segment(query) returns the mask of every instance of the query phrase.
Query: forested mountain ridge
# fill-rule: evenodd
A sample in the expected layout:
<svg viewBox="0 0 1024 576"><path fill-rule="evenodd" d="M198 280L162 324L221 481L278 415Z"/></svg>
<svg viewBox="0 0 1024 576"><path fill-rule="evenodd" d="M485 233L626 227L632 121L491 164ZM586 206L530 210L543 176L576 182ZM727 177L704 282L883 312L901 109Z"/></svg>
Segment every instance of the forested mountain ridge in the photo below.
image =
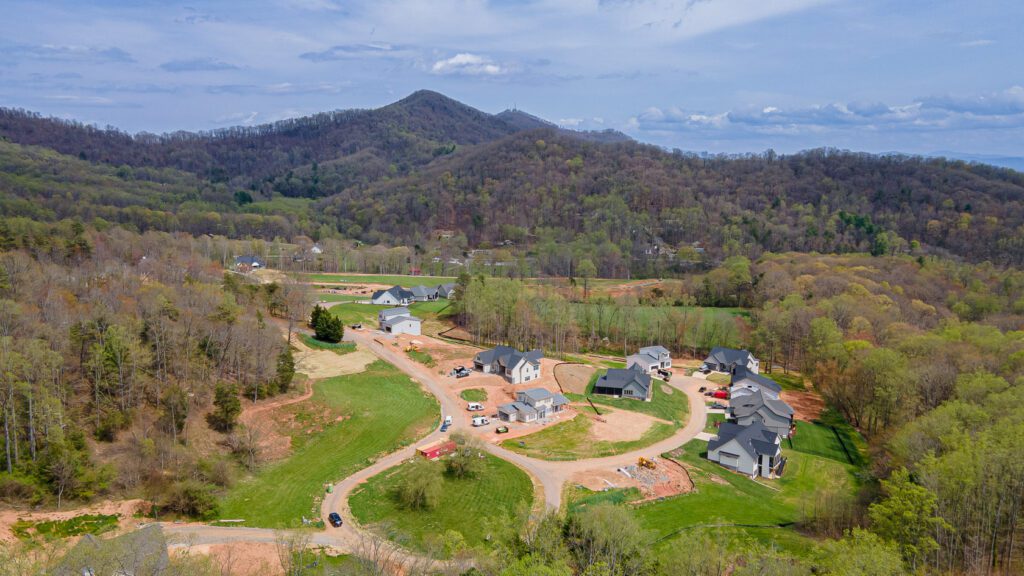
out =
<svg viewBox="0 0 1024 576"><path fill-rule="evenodd" d="M619 275L632 250L701 241L727 253L746 253L756 257L761 251L872 252L880 254L903 250L914 240L975 260L1020 263L1024 257L1024 175L1012 171L951 161L815 150L793 155L708 158L672 153L637 143L598 144L572 139L553 131L528 131L454 154L404 178L381 181L364 190L352 188L321 202L326 214L344 229L353 225L412 243L433 228L464 230L471 245L537 236L539 243L578 244L576 252L599 253L599 275ZM408 227L407 221L423 222L430 226Z"/></svg>
<svg viewBox="0 0 1024 576"><path fill-rule="evenodd" d="M177 230L269 239L303 234L316 239L332 236L379 244L429 245L433 229L459 231L462 249L513 242L518 256L530 256L538 264L533 273L567 275L581 258L590 258L602 276L653 275L683 271L693 263L739 254L755 258L767 251L896 253L917 250L1006 265L1024 262L1024 174L978 164L892 155L878 156L823 149L789 155L697 156L637 143L618 132L569 132L519 110L490 115L433 92L421 91L380 109L330 112L261 126L230 128L213 132L132 135L0 108L0 138L11 141L1 150L5 215L49 219L98 217L144 230ZM52 193L86 172L96 172L86 186L92 193ZM112 176L122 180L116 193L101 191ZM64 158L15 145L33 145L57 150ZM170 178L175 183L145 184L153 179Z"/></svg>

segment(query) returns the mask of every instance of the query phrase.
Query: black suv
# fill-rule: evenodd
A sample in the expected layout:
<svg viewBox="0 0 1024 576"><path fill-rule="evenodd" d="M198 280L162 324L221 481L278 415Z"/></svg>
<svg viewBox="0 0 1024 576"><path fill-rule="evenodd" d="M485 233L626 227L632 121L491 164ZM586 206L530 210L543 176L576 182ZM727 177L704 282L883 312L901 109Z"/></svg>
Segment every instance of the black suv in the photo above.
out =
<svg viewBox="0 0 1024 576"><path fill-rule="evenodd" d="M341 527L343 522L341 516L337 512L333 512L328 515L328 520L333 527Z"/></svg>

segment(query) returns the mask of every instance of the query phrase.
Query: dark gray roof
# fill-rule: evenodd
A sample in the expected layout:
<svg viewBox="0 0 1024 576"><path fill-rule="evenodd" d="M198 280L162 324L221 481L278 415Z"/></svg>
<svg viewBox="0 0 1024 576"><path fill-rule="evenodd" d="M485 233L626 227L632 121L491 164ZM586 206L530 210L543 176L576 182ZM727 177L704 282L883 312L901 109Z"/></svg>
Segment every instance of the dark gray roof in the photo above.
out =
<svg viewBox="0 0 1024 576"><path fill-rule="evenodd" d="M765 396L759 388L744 394L732 397L729 409L730 413L736 418L746 417L764 408L783 418L792 418L795 410L782 400L777 400L769 396Z"/></svg>
<svg viewBox="0 0 1024 576"><path fill-rule="evenodd" d="M521 352L512 347L504 346L496 346L495 348L478 353L474 360L483 364L492 364L496 362L502 367L516 366L521 359L537 364L543 358L543 354L541 350L537 349L525 352Z"/></svg>
<svg viewBox="0 0 1024 576"><path fill-rule="evenodd" d="M705 362L711 361L716 364L737 365L741 365L745 366L753 355L749 352L745 350L739 350L721 347L717 347L712 349Z"/></svg>
<svg viewBox="0 0 1024 576"><path fill-rule="evenodd" d="M779 393L782 389L781 385L769 378L750 371L743 365L737 367L731 378L730 382L732 386L746 382L752 383L759 387Z"/></svg>
<svg viewBox="0 0 1024 576"><path fill-rule="evenodd" d="M416 297L428 297L432 295L436 295L438 291L436 288L429 288L422 285L411 287L409 291Z"/></svg>
<svg viewBox="0 0 1024 576"><path fill-rule="evenodd" d="M439 293L447 295L451 293L454 289L456 285L455 283L447 283L438 285L437 290Z"/></svg>
<svg viewBox="0 0 1024 576"><path fill-rule="evenodd" d="M379 290L374 292L372 296L372 300L377 298L385 293L390 293L396 299L400 301L412 299L414 295L412 292L400 286L396 285L386 290Z"/></svg>
<svg viewBox="0 0 1024 576"><path fill-rule="evenodd" d="M646 397L651 385L651 377L642 371L631 368L625 369L611 369L607 370L606 374L600 377L595 384L595 388L606 388L616 390L622 390L632 383L636 383Z"/></svg>
<svg viewBox="0 0 1024 576"><path fill-rule="evenodd" d="M511 403L503 404L498 407L499 411L508 413L515 412L520 412L524 414L536 414L537 412L534 408L525 403L516 401Z"/></svg>
<svg viewBox="0 0 1024 576"><path fill-rule="evenodd" d="M248 255L243 256L236 256L233 262L237 265L250 265L248 266L256 265L263 266L265 265L262 259L256 256Z"/></svg>
<svg viewBox="0 0 1024 576"><path fill-rule="evenodd" d="M728 422L723 422L718 430L718 435L708 441L708 452L714 450L735 439L739 445L751 458L756 458L760 454L774 456L779 450L779 446L775 443L778 438L777 434L768 430L760 422L755 422L747 426L742 426Z"/></svg>

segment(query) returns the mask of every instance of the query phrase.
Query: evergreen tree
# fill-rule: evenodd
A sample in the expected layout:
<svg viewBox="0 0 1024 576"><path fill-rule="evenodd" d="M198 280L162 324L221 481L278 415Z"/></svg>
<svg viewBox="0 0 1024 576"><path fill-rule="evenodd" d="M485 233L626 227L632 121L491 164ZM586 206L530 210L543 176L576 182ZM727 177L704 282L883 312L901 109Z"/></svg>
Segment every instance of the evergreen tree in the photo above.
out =
<svg viewBox="0 0 1024 576"><path fill-rule="evenodd" d="M293 379L295 374L295 361L290 347L287 347L278 355L276 373L276 385L278 393L283 393L287 391L291 388Z"/></svg>
<svg viewBox="0 0 1024 576"><path fill-rule="evenodd" d="M241 405L237 390L233 384L221 383L216 386L214 404L215 408L211 413L207 415L207 421L211 428L223 432L231 431L237 423L237 419L241 411Z"/></svg>
<svg viewBox="0 0 1024 576"><path fill-rule="evenodd" d="M344 326L341 319L323 310L317 317L316 323L314 327L316 339L326 342L335 343L340 342L344 334Z"/></svg>

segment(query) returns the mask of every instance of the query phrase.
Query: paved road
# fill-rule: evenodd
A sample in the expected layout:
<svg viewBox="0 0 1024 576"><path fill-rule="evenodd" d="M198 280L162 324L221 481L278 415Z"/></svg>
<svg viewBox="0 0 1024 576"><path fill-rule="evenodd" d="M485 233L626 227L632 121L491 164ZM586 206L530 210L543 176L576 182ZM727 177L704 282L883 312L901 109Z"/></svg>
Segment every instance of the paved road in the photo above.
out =
<svg viewBox="0 0 1024 576"><path fill-rule="evenodd" d="M443 415L453 416L453 426L445 433L435 430L410 446L394 452L335 484L331 493L326 495L321 508L321 514L325 522L330 512L337 511L344 520L342 528L327 527L325 532L317 533L312 540L313 544L333 547L347 553L357 551L363 539L373 537L357 525L348 506L348 497L357 486L370 478L415 456L415 447L444 437L456 430L474 430L468 424L463 405L447 393L446 386L429 368L411 359L397 347L391 345L388 338L376 332L348 330L345 338L357 343L394 365L424 386L439 401ZM690 416L686 425L669 438L647 447L619 455L602 458L557 462L541 460L515 453L488 442L483 444L491 454L511 462L530 474L533 480L542 487L546 507L551 510L560 509L563 486L577 473L598 468L614 468L634 464L640 456L656 457L693 439L704 430L707 415L704 398L697 390L706 382L698 378L676 375L669 384L675 389L684 392L689 400ZM213 526L197 524L164 524L164 529L176 540L184 540L192 544L211 544L242 541L257 542L275 542L276 532L270 529Z"/></svg>

